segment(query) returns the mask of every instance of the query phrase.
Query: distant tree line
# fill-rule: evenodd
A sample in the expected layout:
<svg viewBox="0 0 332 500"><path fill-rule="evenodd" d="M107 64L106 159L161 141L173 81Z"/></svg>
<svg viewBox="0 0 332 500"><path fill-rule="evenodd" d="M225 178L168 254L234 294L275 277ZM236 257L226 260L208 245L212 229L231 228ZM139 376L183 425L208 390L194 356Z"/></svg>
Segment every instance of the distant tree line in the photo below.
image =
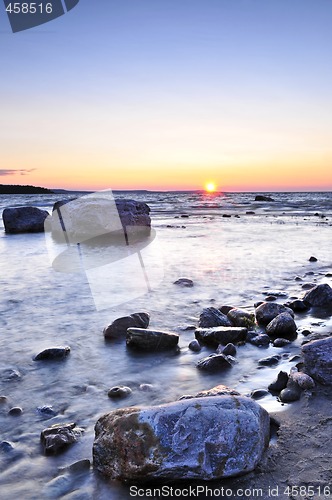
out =
<svg viewBox="0 0 332 500"><path fill-rule="evenodd" d="M28 185L8 185L0 184L0 194L41 194L46 193L50 194L55 193L51 190L46 188Z"/></svg>

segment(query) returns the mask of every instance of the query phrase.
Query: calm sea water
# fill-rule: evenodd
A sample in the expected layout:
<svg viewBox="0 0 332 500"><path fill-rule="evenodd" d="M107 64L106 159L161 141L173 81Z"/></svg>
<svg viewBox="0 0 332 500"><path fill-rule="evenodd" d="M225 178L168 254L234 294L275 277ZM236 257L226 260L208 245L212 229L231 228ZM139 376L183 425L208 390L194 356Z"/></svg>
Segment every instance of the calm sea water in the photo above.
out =
<svg viewBox="0 0 332 500"><path fill-rule="evenodd" d="M238 349L238 364L226 373L207 375L196 369L196 361L213 351L205 347L198 355L187 348L194 332L183 330L186 325L195 324L202 309L209 306L231 305L253 309L254 302L262 300L267 292L285 293L280 302L303 295L303 283L332 282L325 275L331 270L332 193L273 193L274 203L254 201L255 193L230 193L214 195L193 192L169 193L136 192L132 193L116 193L116 197L134 198L149 203L156 236L143 258L152 290L148 291L143 280L134 274L141 272L129 255L118 262L115 277L105 289L97 272L57 272L52 266L52 261L59 251L55 243L43 234L6 235L0 226L1 333L0 338L0 394L8 399L0 404L0 442L9 441L14 448L10 451L0 450L0 483L1 499L10 500L20 496L25 499L63 498L72 499L130 499L128 488L115 483L109 483L91 471L69 472L64 467L81 459L91 459L95 421L104 413L120 407L163 403L221 384L230 386L245 394L268 385L282 368L288 371L293 364L289 359L300 350L302 335L288 348L258 348L248 344ZM123 342L105 343L102 331L104 327L118 317L143 310L151 314L151 327L180 333L180 353L144 354L129 352ZM85 435L62 455L45 458L40 445L40 431L53 424L73 421L85 429ZM59 195L0 196L0 207L33 205L50 211L55 201L67 197ZM72 354L64 361L56 363L36 363L32 358L41 350L55 345L70 345ZM315 331L331 327L331 320L306 313L295 318L299 327L308 327ZM133 391L129 398L118 402L107 398L108 388L118 384L129 385ZM258 369L257 360L276 352L284 356L278 367ZM268 409L277 410L283 407L270 395L258 402ZM194 288L182 289L172 283L180 277L188 277L194 281ZM52 406L56 416L42 415L37 408L45 405ZM16 417L7 414L12 406L22 406L23 414ZM153 384L151 392L140 391L141 383ZM319 259L314 264L307 261L312 254ZM295 281L298 275L304 281Z"/></svg>

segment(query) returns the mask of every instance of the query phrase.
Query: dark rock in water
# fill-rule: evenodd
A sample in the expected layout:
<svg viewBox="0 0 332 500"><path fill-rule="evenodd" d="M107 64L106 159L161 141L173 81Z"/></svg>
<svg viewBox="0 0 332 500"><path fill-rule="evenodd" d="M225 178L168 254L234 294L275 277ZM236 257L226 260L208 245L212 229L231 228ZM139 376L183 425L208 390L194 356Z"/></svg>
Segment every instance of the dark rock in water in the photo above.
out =
<svg viewBox="0 0 332 500"><path fill-rule="evenodd" d="M332 277L332 273L328 272L330 273L326 273L325 276L326 277L331 278Z"/></svg>
<svg viewBox="0 0 332 500"><path fill-rule="evenodd" d="M296 281L303 281L303 279L299 276L297 276L293 279Z"/></svg>
<svg viewBox="0 0 332 500"><path fill-rule="evenodd" d="M194 282L191 279L187 278L180 278L173 283L174 284L175 284L182 287L192 287L194 286Z"/></svg>
<svg viewBox="0 0 332 500"><path fill-rule="evenodd" d="M332 289L329 285L325 283L326 284L321 284L316 286L310 290L304 295L303 300L309 304L314 307L332 307Z"/></svg>
<svg viewBox="0 0 332 500"><path fill-rule="evenodd" d="M120 232L131 237L135 234L149 235L151 227L150 209L147 204L134 200L115 200L110 196L106 192L104 197L99 193L80 197L75 199L59 201L54 205L52 215L50 222L50 228L54 237L65 241L63 226L66 230L67 236L71 242L80 242L84 240L96 238L102 235Z"/></svg>
<svg viewBox="0 0 332 500"><path fill-rule="evenodd" d="M302 351L304 363L304 371L318 382L324 385L332 385L332 336L324 339L312 341L302 346Z"/></svg>
<svg viewBox="0 0 332 500"><path fill-rule="evenodd" d="M302 390L310 390L314 388L315 387L315 383L313 379L308 375L302 372L300 372L293 368L291 371L290 376L290 380L291 380L297 384Z"/></svg>
<svg viewBox="0 0 332 500"><path fill-rule="evenodd" d="M0 443L0 452L4 453L8 453L12 451L14 448L14 446L8 441L3 441L1 442Z"/></svg>
<svg viewBox="0 0 332 500"><path fill-rule="evenodd" d="M59 469L61 470L59 471L68 471L72 473L77 473L84 472L89 470L91 466L91 463L89 459L82 459L67 466Z"/></svg>
<svg viewBox="0 0 332 500"><path fill-rule="evenodd" d="M181 214L180 217L183 218L189 218L190 217L189 214Z"/></svg>
<svg viewBox="0 0 332 500"><path fill-rule="evenodd" d="M2 370L0 373L0 379L3 381L7 382L21 379L22 375L21 374L18 370L10 368L9 368Z"/></svg>
<svg viewBox="0 0 332 500"><path fill-rule="evenodd" d="M231 214L223 214L222 217L225 218L230 218L231 216Z"/></svg>
<svg viewBox="0 0 332 500"><path fill-rule="evenodd" d="M47 348L35 356L34 360L36 361L43 360L60 360L65 358L69 355L70 351L70 347L68 346L61 346L57 347Z"/></svg>
<svg viewBox="0 0 332 500"><path fill-rule="evenodd" d="M23 413L23 409L20 407L12 407L8 412L9 415L15 416L19 416Z"/></svg>
<svg viewBox="0 0 332 500"><path fill-rule="evenodd" d="M288 312L292 316L294 316L294 312L289 308L285 307L284 305L272 302L264 302L257 307L255 311L256 319L259 325L267 326L275 317L282 313Z"/></svg>
<svg viewBox="0 0 332 500"><path fill-rule="evenodd" d="M108 397L114 399L118 399L123 398L129 396L132 392L132 391L129 387L125 386L114 386L116 387L112 387L108 392Z"/></svg>
<svg viewBox="0 0 332 500"><path fill-rule="evenodd" d="M312 256L309 258L310 263L311 262L317 262L318 260L316 257Z"/></svg>
<svg viewBox="0 0 332 500"><path fill-rule="evenodd" d="M305 290L310 290L314 288L316 286L315 283L305 283L302 285L302 289Z"/></svg>
<svg viewBox="0 0 332 500"><path fill-rule="evenodd" d="M196 340L192 340L189 344L189 349L195 352L199 352L201 350L201 346L199 342L195 339Z"/></svg>
<svg viewBox="0 0 332 500"><path fill-rule="evenodd" d="M255 197L255 201L264 201L273 202L275 201L272 197L264 195L256 195Z"/></svg>
<svg viewBox="0 0 332 500"><path fill-rule="evenodd" d="M265 301L270 302L277 300L277 297L274 295L269 295L265 297Z"/></svg>
<svg viewBox="0 0 332 500"><path fill-rule="evenodd" d="M265 334L257 334L252 336L251 335L247 337L247 341L252 344L259 347L262 346L268 346L271 340L269 336Z"/></svg>
<svg viewBox="0 0 332 500"><path fill-rule="evenodd" d="M278 354L263 358L261 358L258 362L259 365L264 366L272 366L278 364L281 358L282 357Z"/></svg>
<svg viewBox="0 0 332 500"><path fill-rule="evenodd" d="M195 330L196 328L196 326L192 324L192 326L190 323L189 325L185 325L179 328L183 331L188 331Z"/></svg>
<svg viewBox="0 0 332 500"><path fill-rule="evenodd" d="M273 345L274 347L278 347L280 348L285 346L291 343L290 340L288 340L284 338L277 338L273 341Z"/></svg>
<svg viewBox="0 0 332 500"><path fill-rule="evenodd" d="M101 417L96 424L93 451L94 469L113 480L127 481L170 480L210 480L240 475L254 470L268 445L270 432L270 419L266 410L249 398L237 396L219 396L189 399L152 407L119 409Z"/></svg>
<svg viewBox="0 0 332 500"><path fill-rule="evenodd" d="M220 354L221 353L227 356L227 355L234 356L232 357L236 356L237 352L236 348L233 343L228 343L225 347L221 345L217 347L219 348L217 349L221 348Z"/></svg>
<svg viewBox="0 0 332 500"><path fill-rule="evenodd" d="M59 453L69 446L77 441L84 431L84 429L77 427L75 423L70 423L68 424L56 424L48 428L44 429L41 433L41 441L46 455L55 455Z"/></svg>
<svg viewBox="0 0 332 500"><path fill-rule="evenodd" d="M174 348L177 346L179 339L179 335L169 332L160 331L143 329L139 328L129 328L127 331L126 340L127 346L140 350L149 351L155 351L166 350Z"/></svg>
<svg viewBox="0 0 332 500"><path fill-rule="evenodd" d="M285 304L285 305L290 308L295 312L303 312L307 311L310 307L309 305L302 300L298 299L297 299Z"/></svg>
<svg viewBox="0 0 332 500"><path fill-rule="evenodd" d="M222 313L217 309L213 307L209 307L204 309L200 315L199 324L199 328L206 328L222 326L227 327L233 326L231 322L226 315Z"/></svg>
<svg viewBox="0 0 332 500"><path fill-rule="evenodd" d="M257 389L251 392L251 398L255 400L261 399L266 396L270 394L269 393L267 390L263 389Z"/></svg>
<svg viewBox="0 0 332 500"><path fill-rule="evenodd" d="M287 373L283 371L280 371L277 376L277 379L268 386L268 390L272 392L279 393L284 389L286 388L288 381L289 378Z"/></svg>
<svg viewBox="0 0 332 500"><path fill-rule="evenodd" d="M255 215L255 211L246 211L246 215Z"/></svg>
<svg viewBox="0 0 332 500"><path fill-rule="evenodd" d="M236 308L232 308L227 314L228 319L229 319L234 326L240 327L244 327L248 328L254 326L255 322L255 315L245 310Z"/></svg>
<svg viewBox="0 0 332 500"><path fill-rule="evenodd" d="M7 401L7 397L3 395L1 395L0 398L0 404L5 404Z"/></svg>
<svg viewBox="0 0 332 500"><path fill-rule="evenodd" d="M223 354L213 354L200 360L197 364L197 368L207 371L217 371L227 369L232 367L232 362L233 360L231 356L226 356Z"/></svg>
<svg viewBox="0 0 332 500"><path fill-rule="evenodd" d="M288 339L292 339L296 338L296 334L297 328L296 324L292 316L288 312L284 312L276 316L266 327L266 333L271 337L280 337Z"/></svg>
<svg viewBox="0 0 332 500"><path fill-rule="evenodd" d="M51 407L53 406L43 405L45 406L40 406L36 409L39 414L48 418L52 418L53 416L57 415L57 412Z"/></svg>
<svg viewBox="0 0 332 500"><path fill-rule="evenodd" d="M264 301L258 301L254 303L254 305L255 309L259 307L261 305L265 303Z"/></svg>
<svg viewBox="0 0 332 500"><path fill-rule="evenodd" d="M198 328L195 332L195 336L201 343L212 346L218 346L219 344L226 345L229 343L236 343L240 342L245 341L247 334L247 329L243 327L228 327L220 326L213 328Z"/></svg>
<svg viewBox="0 0 332 500"><path fill-rule="evenodd" d="M293 402L299 400L302 392L299 386L295 383L290 380L289 380L286 388L281 391L279 395L280 400L285 403Z"/></svg>
<svg viewBox="0 0 332 500"><path fill-rule="evenodd" d="M219 311L223 314L227 316L228 312L235 308L232 306L224 305L220 307L219 306Z"/></svg>
<svg viewBox="0 0 332 500"><path fill-rule="evenodd" d="M232 396L240 396L239 392L224 385L219 385L212 388L212 389L201 391L195 395L185 395L180 397L179 400L197 398L202 397L227 396L231 395Z"/></svg>
<svg viewBox="0 0 332 500"><path fill-rule="evenodd" d="M27 233L44 232L44 224L45 220L49 215L48 211L41 210L36 207L18 207L16 208L8 208L4 209L2 216L6 233L16 234L19 233Z"/></svg>
<svg viewBox="0 0 332 500"><path fill-rule="evenodd" d="M147 312L137 312L139 313L134 313L128 316L122 317L115 320L110 325L105 328L103 332L106 339L112 339L125 338L128 328L133 327L141 328L145 329L149 326L150 316Z"/></svg>

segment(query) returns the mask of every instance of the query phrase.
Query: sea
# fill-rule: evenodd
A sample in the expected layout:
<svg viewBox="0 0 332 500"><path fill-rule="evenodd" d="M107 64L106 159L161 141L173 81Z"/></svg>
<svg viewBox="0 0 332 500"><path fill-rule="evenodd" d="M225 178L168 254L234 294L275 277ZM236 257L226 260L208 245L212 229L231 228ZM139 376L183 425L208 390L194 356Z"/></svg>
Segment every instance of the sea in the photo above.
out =
<svg viewBox="0 0 332 500"><path fill-rule="evenodd" d="M255 201L256 193L163 192L113 192L115 199L133 199L146 202L151 209L152 231L148 244L108 256L96 265L62 266L57 263L69 253L47 233L23 234L6 234L0 220L0 495L3 500L60 498L75 500L126 500L131 498L129 487L103 478L83 461L91 460L95 423L101 415L121 407L157 405L177 400L184 394L192 394L223 384L249 396L255 389L266 389L280 370L288 371L298 362L304 329L320 333L332 327L332 319L321 312L308 312L295 315L299 333L295 341L283 348L254 346L247 343L237 348L237 364L228 371L208 374L196 369L197 361L213 352L213 348L205 347L197 353L188 348L201 312L206 307L234 306L254 311L254 304L269 295L275 295L279 303L302 297L308 284L331 283L332 192L267 193L274 201ZM104 340L103 329L117 318L145 310L150 314L150 328L179 333L179 350L154 353L137 352L127 348L124 340L109 342ZM79 441L57 456L45 456L40 440L40 431L54 424L74 422L85 430ZM35 206L51 213L54 202L72 198L74 193L36 195L0 195L1 214L6 207ZM38 362L33 359L43 349L54 346L70 346L71 352L65 360L54 362ZM287 406L270 394L257 401L270 412L287 411ZM120 385L129 386L133 391L126 399L115 400L108 397L109 388ZM279 365L271 367L260 367L257 360L277 353L281 355ZM183 277L193 280L192 288L182 287L173 283ZM8 412L14 407L21 407L22 413L14 416ZM311 255L317 258L316 262L309 262Z"/></svg>

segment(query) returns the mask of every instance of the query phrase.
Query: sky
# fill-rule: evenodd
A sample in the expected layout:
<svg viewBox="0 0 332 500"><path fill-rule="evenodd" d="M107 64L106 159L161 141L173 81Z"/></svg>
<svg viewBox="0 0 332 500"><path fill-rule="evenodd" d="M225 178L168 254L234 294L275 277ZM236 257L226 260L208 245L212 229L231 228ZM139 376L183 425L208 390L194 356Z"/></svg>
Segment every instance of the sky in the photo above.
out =
<svg viewBox="0 0 332 500"><path fill-rule="evenodd" d="M224 191L267 191L332 190L332 1L326 0L80 0L79 4L64 16L41 26L13 34L1 1L0 8L0 184L31 184L53 188L98 190L113 189L187 190L202 189L208 180Z"/></svg>

